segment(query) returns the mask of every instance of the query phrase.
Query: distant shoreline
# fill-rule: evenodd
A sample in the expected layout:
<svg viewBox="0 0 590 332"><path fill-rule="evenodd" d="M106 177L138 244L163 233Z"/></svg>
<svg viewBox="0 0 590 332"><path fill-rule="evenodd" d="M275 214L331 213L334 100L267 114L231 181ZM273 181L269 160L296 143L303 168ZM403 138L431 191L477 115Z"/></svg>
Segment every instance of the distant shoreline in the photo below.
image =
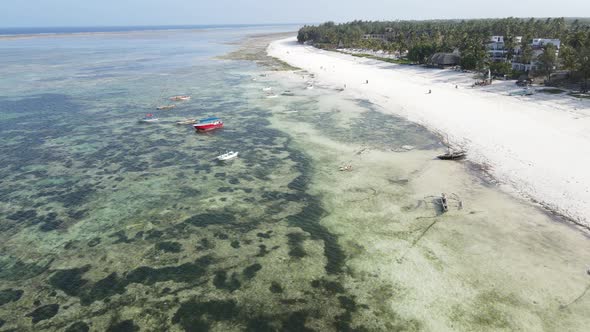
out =
<svg viewBox="0 0 590 332"><path fill-rule="evenodd" d="M0 40L10 40L36 38L46 38L72 36L101 35L114 35L132 33L155 32L184 31L200 31L230 29L240 29L258 27L279 27L298 26L298 24L236 24L234 25L190 25L168 26L130 26L126 27L122 26L100 27L69 27L9 28L0 28Z"/></svg>

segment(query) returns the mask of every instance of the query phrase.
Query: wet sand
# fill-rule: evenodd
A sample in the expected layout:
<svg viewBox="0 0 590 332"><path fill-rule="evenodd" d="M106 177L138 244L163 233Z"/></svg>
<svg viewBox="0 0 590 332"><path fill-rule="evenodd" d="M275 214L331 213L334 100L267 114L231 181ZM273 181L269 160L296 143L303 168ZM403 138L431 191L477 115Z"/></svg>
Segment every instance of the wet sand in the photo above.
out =
<svg viewBox="0 0 590 332"><path fill-rule="evenodd" d="M322 221L339 239L349 256L347 285L357 297L385 311L381 316L374 312L360 319L374 329L392 329L386 318L399 317L404 319L403 326L426 330L582 330L589 321L584 312L590 304L590 297L583 295L590 284L590 277L586 272L590 261L588 233L528 202L503 192L482 173L471 167L469 163L439 161L433 157L443 152L442 145L433 150L419 147L409 152L396 152L403 143L386 147L380 144L363 144L362 140L355 143L332 137L326 137L326 123L304 124L296 121L299 113L331 113L330 123L344 124L354 135L356 122L367 116L366 110L357 109L358 101L317 82L313 90L303 90L306 84L301 75L309 77L309 73L299 72L277 74L279 80L289 82L289 89L300 88L303 95L314 95L318 102L315 108L292 113L279 108L275 124L295 137L314 160L315 168L312 191L321 196L329 213ZM457 202L451 201L450 212L442 214L433 202L442 192L455 194L462 201L462 209L458 209ZM338 166L347 163L354 165L353 172L338 172Z"/></svg>
<svg viewBox="0 0 590 332"><path fill-rule="evenodd" d="M520 89L513 83L497 81L490 87L477 88L470 85L477 79L471 74L459 73L452 70L429 69L418 66L403 66L370 59L362 59L340 53L320 50L310 46L299 45L293 37L273 42L269 48L270 54L316 75L318 82L340 88L347 86L345 93L351 97L365 99L379 105L384 112L397 115L423 125L449 139L451 144L468 151L467 160L486 166L489 172L509 190L530 198L584 226L590 227L590 181L587 170L590 166L590 143L586 134L590 128L590 101L565 95L551 95L540 93L524 97L513 97L509 93Z"/></svg>

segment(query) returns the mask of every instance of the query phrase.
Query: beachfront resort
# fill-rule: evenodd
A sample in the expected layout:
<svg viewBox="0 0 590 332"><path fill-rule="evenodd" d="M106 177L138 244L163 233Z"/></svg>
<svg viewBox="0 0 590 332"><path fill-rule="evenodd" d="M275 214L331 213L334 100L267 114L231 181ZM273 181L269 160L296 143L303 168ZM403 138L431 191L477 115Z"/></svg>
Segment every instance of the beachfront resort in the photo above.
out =
<svg viewBox="0 0 590 332"><path fill-rule="evenodd" d="M299 31L298 38L299 42L326 49L332 49L357 56L371 57L401 64L421 64L443 68L454 67L465 70L480 71L487 75L505 79L533 80L550 85L557 85L569 88L572 93L585 93L588 89L587 79L590 74L590 52L585 45L588 31L588 22L577 19L551 18L544 20L507 18L507 19L459 21L421 21L369 22L357 21L336 25L331 22L315 26L306 26Z"/></svg>

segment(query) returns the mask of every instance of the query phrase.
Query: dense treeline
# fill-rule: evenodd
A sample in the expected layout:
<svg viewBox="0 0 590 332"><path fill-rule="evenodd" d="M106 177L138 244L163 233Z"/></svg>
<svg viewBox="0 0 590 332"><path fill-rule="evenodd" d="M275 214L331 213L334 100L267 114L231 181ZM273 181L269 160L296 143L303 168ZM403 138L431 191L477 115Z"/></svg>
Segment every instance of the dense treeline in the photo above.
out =
<svg viewBox="0 0 590 332"><path fill-rule="evenodd" d="M485 45L491 36L496 35L504 36L505 45L508 50L512 50L517 36L522 36L523 46L522 52L525 59L531 54L530 43L533 38L559 38L562 44L558 59L553 60L564 69L580 73L586 80L590 74L590 25L588 20L567 20L563 18L531 19L505 18L503 19L454 20L407 21L357 21L341 24L329 22L315 26L306 26L300 29L298 35L298 42L310 42L319 47L333 48L339 45L348 48L364 48L376 50L397 51L408 50L408 59L423 64L429 56L437 52L451 52L457 48L461 53L462 66L467 69L482 69L490 66L487 56ZM363 39L365 34L383 35L384 39ZM513 55L509 51L507 56L510 61ZM551 67L549 62L545 68ZM548 62L554 59L544 59Z"/></svg>

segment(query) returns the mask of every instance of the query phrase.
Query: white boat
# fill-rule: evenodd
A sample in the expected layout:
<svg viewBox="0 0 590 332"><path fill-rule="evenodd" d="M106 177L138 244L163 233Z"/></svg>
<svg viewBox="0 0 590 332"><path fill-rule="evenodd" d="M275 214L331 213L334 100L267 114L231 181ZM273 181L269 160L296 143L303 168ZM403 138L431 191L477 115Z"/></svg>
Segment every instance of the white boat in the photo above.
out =
<svg viewBox="0 0 590 332"><path fill-rule="evenodd" d="M272 91L272 87L265 87L261 90L264 91Z"/></svg>
<svg viewBox="0 0 590 332"><path fill-rule="evenodd" d="M215 158L220 161L225 161L233 159L237 157L238 156L238 152L236 151L230 151Z"/></svg>
<svg viewBox="0 0 590 332"><path fill-rule="evenodd" d="M144 118L139 120L140 122L149 123L156 122L160 120L152 114L147 114Z"/></svg>
<svg viewBox="0 0 590 332"><path fill-rule="evenodd" d="M312 89L315 87L313 85L309 85L308 84L307 89Z"/></svg>
<svg viewBox="0 0 590 332"><path fill-rule="evenodd" d="M267 93L266 98L276 98L279 96L275 94L268 94Z"/></svg>

